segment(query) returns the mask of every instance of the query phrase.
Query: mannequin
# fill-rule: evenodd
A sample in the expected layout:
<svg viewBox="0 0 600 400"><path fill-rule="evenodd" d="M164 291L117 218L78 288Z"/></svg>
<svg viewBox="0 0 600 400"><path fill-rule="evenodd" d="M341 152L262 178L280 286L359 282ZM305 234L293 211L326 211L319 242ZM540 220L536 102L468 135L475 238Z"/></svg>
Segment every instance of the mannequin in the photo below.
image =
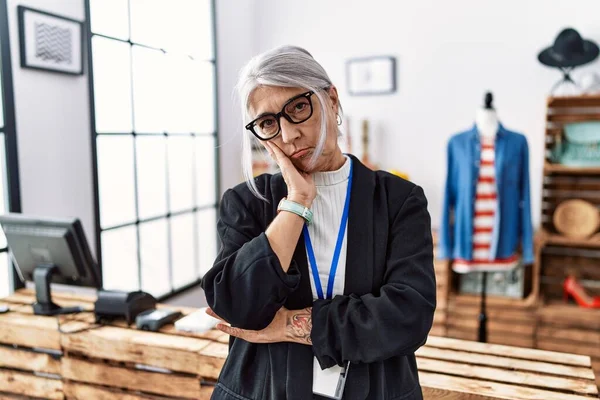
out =
<svg viewBox="0 0 600 400"><path fill-rule="evenodd" d="M492 93L488 92L485 94L484 107L476 109L476 117L475 121L479 134L484 137L489 138L494 138L496 135L499 127L499 123L497 115L495 110L492 105L493 99Z"/></svg>
<svg viewBox="0 0 600 400"><path fill-rule="evenodd" d="M472 256L470 260L457 260L453 265L454 272L463 273L472 272L507 271L519 265L514 256L509 259L497 259L496 254L492 254L491 238L494 221L499 217L498 200L498 184L496 174L496 151L496 138L500 128L500 123L493 105L493 95L489 92L485 92L484 105L476 110L475 123L478 139L478 159L474 160L478 163L478 175L474 196L475 196L474 223Z"/></svg>
<svg viewBox="0 0 600 400"><path fill-rule="evenodd" d="M490 216L479 216L478 213L487 213L493 217L498 211L496 200L490 200L480 199L480 196L496 196L496 173L489 170L495 167L495 141L500 125L495 109L492 105L493 99L492 93L486 92L484 100L484 106L476 110L475 124L480 140L480 171L479 182L476 190L477 194L474 222L476 228L489 228L491 225ZM478 259L492 260L494 256L490 253L489 242L480 238L474 230L473 263L465 262L461 267L463 273L470 269L482 272L481 305L479 317L479 324L478 341L487 342L486 288L488 271L496 271L500 268L512 268L518 264L514 262L508 264L497 263L482 264L474 261ZM486 164L488 169L484 170Z"/></svg>
<svg viewBox="0 0 600 400"><path fill-rule="evenodd" d="M493 106L493 95L486 92L483 106L476 110L475 123L471 128L453 135L448 139L447 154L447 172L439 233L437 258L451 260L452 270L457 273L501 271L508 272L521 265L530 265L534 263L533 229L531 220L529 184L529 154L527 140L523 134L506 129L499 120Z"/></svg>

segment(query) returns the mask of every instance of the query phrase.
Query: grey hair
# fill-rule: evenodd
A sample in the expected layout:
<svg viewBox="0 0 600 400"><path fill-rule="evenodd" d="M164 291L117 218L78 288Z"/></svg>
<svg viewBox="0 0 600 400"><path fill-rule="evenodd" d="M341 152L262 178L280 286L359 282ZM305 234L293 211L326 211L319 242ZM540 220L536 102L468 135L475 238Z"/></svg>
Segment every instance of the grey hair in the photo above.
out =
<svg viewBox="0 0 600 400"><path fill-rule="evenodd" d="M253 91L261 86L290 87L302 88L313 91L320 101L321 111L321 123L320 136L314 152L309 162L309 167L312 168L322 153L327 135L327 115L325 98L321 89L332 87L332 82L324 69L312 56L309 52L302 48L295 46L281 46L253 57L241 70L236 88L240 99L244 125L250 122L251 118L248 111L249 99ZM252 171L252 140L259 141L250 133L244 131L242 145L243 158L242 159L244 176L247 184L254 195L263 200L268 201L258 190ZM342 116L342 109L338 99L338 113ZM339 129L336 134L340 135Z"/></svg>

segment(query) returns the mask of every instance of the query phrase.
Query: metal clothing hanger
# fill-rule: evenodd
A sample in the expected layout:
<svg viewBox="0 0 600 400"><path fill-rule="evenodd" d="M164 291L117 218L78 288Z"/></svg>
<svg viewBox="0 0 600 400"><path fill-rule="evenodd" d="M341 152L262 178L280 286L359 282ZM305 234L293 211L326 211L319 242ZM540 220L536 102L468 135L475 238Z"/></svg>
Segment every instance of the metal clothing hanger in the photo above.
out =
<svg viewBox="0 0 600 400"><path fill-rule="evenodd" d="M582 92L582 87L573 80L571 76L571 72L576 67L558 67L563 73L563 77L559 81L555 83L551 89L550 94L554 95L561 86L566 87L571 87L572 94L577 94Z"/></svg>

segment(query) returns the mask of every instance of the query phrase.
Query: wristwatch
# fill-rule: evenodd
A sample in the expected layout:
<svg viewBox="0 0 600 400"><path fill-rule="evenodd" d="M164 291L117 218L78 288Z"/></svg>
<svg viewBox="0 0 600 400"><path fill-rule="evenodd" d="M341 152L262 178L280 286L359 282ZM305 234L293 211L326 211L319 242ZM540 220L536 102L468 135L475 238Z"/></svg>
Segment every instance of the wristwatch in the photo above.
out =
<svg viewBox="0 0 600 400"><path fill-rule="evenodd" d="M309 225L312 221L313 215L312 211L308 208L300 204L293 201L289 200L285 197L278 203L277 211L287 211L298 215L304 219Z"/></svg>

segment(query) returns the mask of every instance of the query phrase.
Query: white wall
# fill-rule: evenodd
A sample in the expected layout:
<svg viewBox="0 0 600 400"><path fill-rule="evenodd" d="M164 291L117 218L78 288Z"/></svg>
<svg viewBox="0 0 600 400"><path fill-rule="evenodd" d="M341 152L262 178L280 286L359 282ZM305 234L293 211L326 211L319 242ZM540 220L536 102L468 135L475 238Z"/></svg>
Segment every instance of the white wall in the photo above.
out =
<svg viewBox="0 0 600 400"><path fill-rule="evenodd" d="M17 6L22 5L83 21L85 17L84 0L7 0L8 7L15 108L22 208L24 214L59 217L75 216L81 219L90 246L95 254L93 182L92 173L90 113L87 68L85 63L83 76L74 76L20 68L20 61Z"/></svg>
<svg viewBox="0 0 600 400"><path fill-rule="evenodd" d="M234 89L237 79L239 70L255 53L255 40L254 36L255 18L255 0L216 0L217 56L218 91L219 102L218 119L219 125L220 159L221 193L243 181L241 166L241 148L242 120L238 101L234 96Z"/></svg>
<svg viewBox="0 0 600 400"><path fill-rule="evenodd" d="M571 25L588 37L600 43L600 2L596 0L495 0L491 1L469 0L441 1L437 0L401 1L377 0L306 0L299 2L272 0L256 0L255 21L256 51L263 51L280 44L295 44L305 47L325 67L334 83L338 86L346 115L350 117L353 137L359 135L359 119L369 118L373 124L372 157L384 169L397 169L407 172L412 180L424 187L429 200L434 228L439 224L445 174L445 149L448 138L454 133L472 126L475 110L483 101L484 90L492 90L499 115L506 127L524 133L528 138L531 156L532 206L535 227L539 219L545 109L545 98L553 84L560 78L558 71L547 68L538 63L536 55L544 47L550 45L561 28ZM344 68L346 59L372 55L395 55L398 62L398 92L393 96L351 97L346 90ZM600 73L600 61L574 72L574 78L591 67Z"/></svg>

